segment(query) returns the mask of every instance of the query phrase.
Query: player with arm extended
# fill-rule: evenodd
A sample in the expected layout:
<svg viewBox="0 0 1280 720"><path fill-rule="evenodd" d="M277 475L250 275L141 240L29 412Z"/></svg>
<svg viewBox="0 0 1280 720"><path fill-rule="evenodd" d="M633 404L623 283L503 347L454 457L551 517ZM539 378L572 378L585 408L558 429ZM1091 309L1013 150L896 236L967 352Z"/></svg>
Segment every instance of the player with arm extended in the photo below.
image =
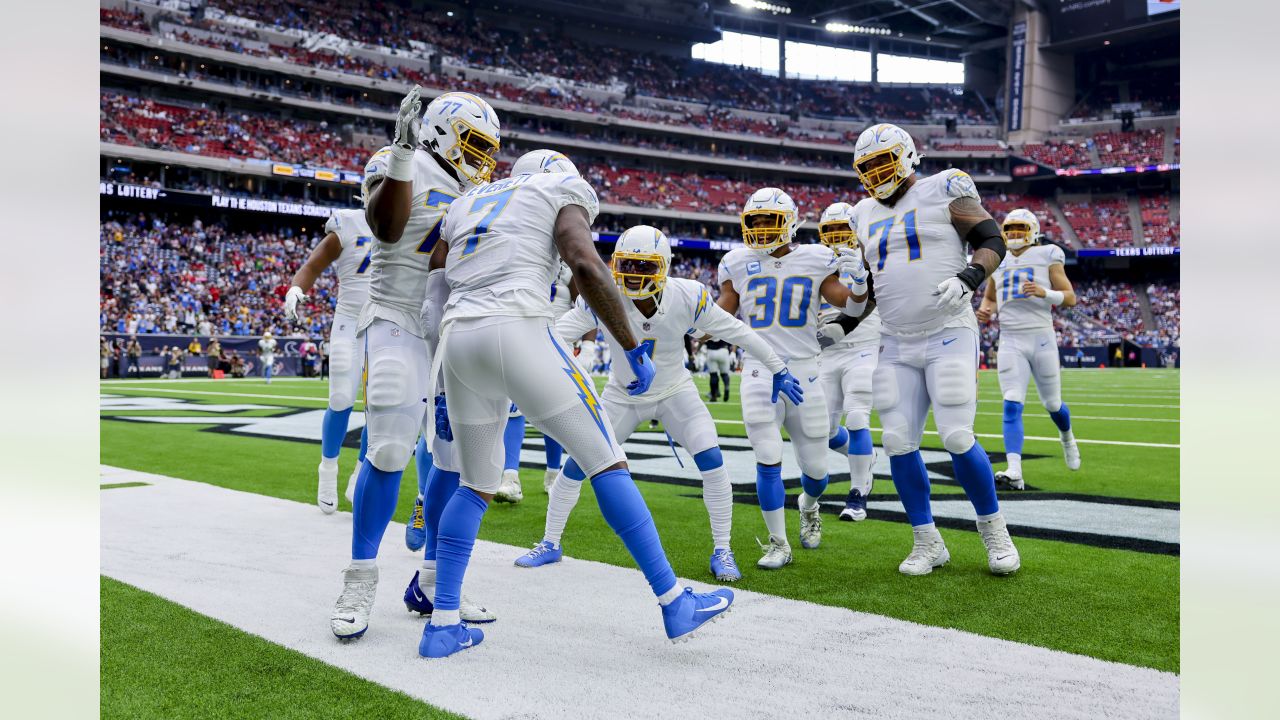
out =
<svg viewBox="0 0 1280 720"><path fill-rule="evenodd" d="M497 115L486 101L467 93L443 93L421 110L420 88L415 86L403 99L395 123L393 143L373 154L366 166L363 191L367 219L376 239L371 257L369 295L357 322L357 338L364 348L367 372L366 413L369 439L365 462L361 466L353 507L351 564L344 573L344 587L331 617L331 630L340 638L358 637L366 631L378 581L377 550L397 504L401 477L432 407L431 356L421 315L427 292L429 262L448 206L468 188L486 184L495 165L501 135Z"/></svg>
<svg viewBox="0 0 1280 720"><path fill-rule="evenodd" d="M717 272L721 288L718 304L731 315L741 310L748 326L765 339L801 382L805 401L799 405L772 402L772 372L753 357L744 359L739 393L746 432L757 459L757 493L770 538L757 567L777 570L792 561L784 514L785 492L781 475L782 444L781 427L787 428L802 475L803 490L799 497L801 547L815 549L821 542L820 496L828 483L827 461L828 411L819 370L818 309L823 299L854 321L870 308L869 293L856 294L840 281L833 252L823 245L798 245L793 243L799 223L797 207L788 194L774 187L756 191L746 203L740 219L745 247L733 249L723 256Z"/></svg>
<svg viewBox="0 0 1280 720"><path fill-rule="evenodd" d="M854 207L854 222L873 281L876 304L882 323L880 356L873 380L873 401L883 428L882 442L890 461L892 478L913 529L914 547L898 569L906 575L924 575L949 561L949 554L931 514L928 475L919 448L927 415L931 406L939 437L952 458L956 478L976 510L978 530L987 550L990 571L1006 575L1019 569L1020 560L1000 512L991 463L972 432L977 403L978 326L971 302L972 293L999 265L1006 252L999 226L982 207L973 179L954 168L925 178L915 175L919 159L911 135L891 124L877 124L863 131L855 146L854 169L869 195ZM965 243L973 249L972 259L966 259Z"/></svg>
<svg viewBox="0 0 1280 720"><path fill-rule="evenodd" d="M672 438L690 453L703 478L703 497L709 513L713 544L709 570L718 580L731 582L742 578L730 547L732 516L732 489L719 447L716 426L687 369L685 340L692 331L739 344L772 374L772 402L778 402L780 393L797 405L804 395L780 358L762 338L711 300L709 289L699 281L667 277L671 262L670 240L656 228L642 224L626 230L617 241L611 263L613 276L622 295L631 331L649 348L657 373L648 393L633 398L625 389L637 378L622 364L613 367L601 399L618 443L623 443L640 423L658 419ZM585 475L572 457L553 487L543 540L515 562L520 567L535 567L559 561L563 554L560 540L569 515L577 501ZM569 342L600 327L595 313L581 301L555 325L559 336ZM622 345L611 333L603 333L615 356L623 355Z"/></svg>
<svg viewBox="0 0 1280 720"><path fill-rule="evenodd" d="M617 339L636 378L627 389L636 396L648 390L656 372L647 347L635 337L613 279L595 249L590 227L600 207L595 193L566 159L566 172L522 174L469 191L452 206L440 234L447 247L447 258L438 249L432 267L443 266L450 292L444 309L439 352L447 400L447 418L461 470L461 482L439 518L435 607L418 649L424 657L444 657L471 647L483 640L483 632L459 623L459 592L481 521L502 479L503 459L499 446L511 401L539 428L559 441L591 480L604 518L618 534L660 602L667 637L678 640L730 608L734 593L724 588L703 595L679 587L647 507L633 481L590 378L583 373L551 324L553 313L546 289L558 272L561 259L570 267L576 288L603 325Z"/></svg>
<svg viewBox="0 0 1280 720"><path fill-rule="evenodd" d="M294 276L284 302L285 318L295 322L299 320L298 306L327 267L334 267L339 283L337 301L330 330L330 379L328 404L322 423L321 459L318 470L317 504L325 514L333 513L337 507L338 460L354 402L358 394L364 369L363 354L356 338L358 316L368 296L368 275L373 247L373 235L361 209L336 210L325 225L326 233ZM353 499L355 485L364 456L366 432L362 432L362 451L348 480L346 491L347 500Z"/></svg>
<svg viewBox="0 0 1280 720"><path fill-rule="evenodd" d="M850 490L839 518L846 521L860 521L866 518L866 501L873 484L874 453L870 428L870 415L872 400L872 377L876 367L880 340L880 316L873 308L855 329L838 342L824 348L821 355L823 385L829 406L830 428L829 448L847 454L851 481ZM852 205L838 201L824 210L819 222L819 240L836 252L847 248L861 256L861 250L852 221ZM861 291L850 272L841 272L841 280L852 290ZM839 310L823 308L824 321L836 320Z"/></svg>
<svg viewBox="0 0 1280 720"><path fill-rule="evenodd" d="M1025 487L1021 464L1023 437L1022 411L1029 379L1034 379L1041 402L1058 428L1068 470L1078 470L1081 463L1080 453L1072 431L1069 409L1061 398L1060 357L1052 317L1052 306L1072 307L1078 301L1064 268L1065 258L1062 248L1050 243L1039 244L1040 228L1036 215L1025 209L1015 209L1005 217L1002 230L1008 252L996 272L989 280L977 316L980 321L989 322L999 313L998 376L1003 396L1003 436L1008 467L994 476L999 486L1021 491Z"/></svg>
<svg viewBox="0 0 1280 720"><path fill-rule="evenodd" d="M262 368L262 374L266 381L266 384L270 384L274 370L275 355L278 348L278 344L270 330L266 330L261 338L258 342L258 353Z"/></svg>

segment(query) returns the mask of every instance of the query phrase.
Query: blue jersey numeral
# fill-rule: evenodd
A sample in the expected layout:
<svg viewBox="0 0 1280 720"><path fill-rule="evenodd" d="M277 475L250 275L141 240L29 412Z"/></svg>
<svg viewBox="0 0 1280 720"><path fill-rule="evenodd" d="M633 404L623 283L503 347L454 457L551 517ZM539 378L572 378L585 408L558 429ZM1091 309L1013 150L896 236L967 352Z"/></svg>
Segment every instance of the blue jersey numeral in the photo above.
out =
<svg viewBox="0 0 1280 720"><path fill-rule="evenodd" d="M753 277L747 284L747 293L759 292L754 299L755 311L748 318L749 325L754 329L770 327L776 321L781 327L802 327L807 324L809 310L813 297L813 282L811 278L802 276L786 277L781 284L781 293L776 277Z"/></svg>
<svg viewBox="0 0 1280 720"><path fill-rule="evenodd" d="M873 224L868 229L870 236L875 236L879 231L877 270L883 270L887 259L889 235L900 218L902 222L908 253L908 261L916 261L922 257L922 250L917 227L917 211L913 209L900 216L890 217Z"/></svg>
<svg viewBox="0 0 1280 720"><path fill-rule="evenodd" d="M1021 291L1022 285L1026 282L1034 281L1034 268L1018 268L1010 270L1006 270L1003 274L1001 289L1003 301L1031 297Z"/></svg>
<svg viewBox="0 0 1280 720"><path fill-rule="evenodd" d="M481 236L487 234L491 225L505 208L516 188L513 187L490 197L472 206L471 214L477 214L483 207L491 208L478 223L472 233L466 238L462 256L466 257L475 251Z"/></svg>
<svg viewBox="0 0 1280 720"><path fill-rule="evenodd" d="M436 242L439 238L444 215L442 214L426 235L415 252L422 254L427 254L431 253ZM423 204L424 207L433 208L448 207L457 197L437 190L430 190Z"/></svg>

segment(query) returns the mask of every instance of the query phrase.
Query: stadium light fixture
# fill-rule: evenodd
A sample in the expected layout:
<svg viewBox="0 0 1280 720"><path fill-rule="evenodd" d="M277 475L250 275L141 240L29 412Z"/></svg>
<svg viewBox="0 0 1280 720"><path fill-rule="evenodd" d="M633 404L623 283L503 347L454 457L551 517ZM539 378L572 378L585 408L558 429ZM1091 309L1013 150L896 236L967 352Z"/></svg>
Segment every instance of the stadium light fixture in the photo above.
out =
<svg viewBox="0 0 1280 720"><path fill-rule="evenodd" d="M853 25L841 22L827 22L824 27L827 31L835 33L850 33L885 36L892 34L888 28L857 25Z"/></svg>
<svg viewBox="0 0 1280 720"><path fill-rule="evenodd" d="M762 1L760 0L730 0L731 4L739 6L745 9L754 9L766 11L776 14L790 14L792 11L790 7Z"/></svg>

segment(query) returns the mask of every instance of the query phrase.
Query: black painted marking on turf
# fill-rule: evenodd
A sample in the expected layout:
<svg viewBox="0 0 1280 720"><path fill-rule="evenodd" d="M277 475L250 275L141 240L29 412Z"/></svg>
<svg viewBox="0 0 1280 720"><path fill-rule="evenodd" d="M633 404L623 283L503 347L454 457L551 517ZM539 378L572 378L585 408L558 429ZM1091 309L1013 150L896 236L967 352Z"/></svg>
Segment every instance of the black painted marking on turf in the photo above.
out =
<svg viewBox="0 0 1280 720"><path fill-rule="evenodd" d="M139 482L134 482L109 483L100 485L100 490L116 489L147 486L151 483Z"/></svg>

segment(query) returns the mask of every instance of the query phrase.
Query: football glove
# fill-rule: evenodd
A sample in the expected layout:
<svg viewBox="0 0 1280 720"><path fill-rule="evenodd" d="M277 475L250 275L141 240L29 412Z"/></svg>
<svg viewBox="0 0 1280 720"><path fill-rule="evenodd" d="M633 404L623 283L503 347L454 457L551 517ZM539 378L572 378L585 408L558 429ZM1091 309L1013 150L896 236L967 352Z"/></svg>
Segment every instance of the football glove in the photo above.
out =
<svg viewBox="0 0 1280 720"><path fill-rule="evenodd" d="M300 287L296 286L291 286L287 292L284 301L284 312L287 319L294 321L299 319L297 308L299 301L307 297Z"/></svg>
<svg viewBox="0 0 1280 720"><path fill-rule="evenodd" d="M783 395L795 405L803 403L803 390L797 378L785 368L773 375L772 394L771 401L776 404L779 399L779 394Z"/></svg>
<svg viewBox="0 0 1280 720"><path fill-rule="evenodd" d="M634 396L640 395L648 391L656 373L656 369L643 343L634 348L625 352L630 367L636 378L627 387L629 395Z"/></svg>
<svg viewBox="0 0 1280 720"><path fill-rule="evenodd" d="M436 395L435 402L435 432L437 437L448 442L453 442L453 436L447 411L446 400L444 394Z"/></svg>
<svg viewBox="0 0 1280 720"><path fill-rule="evenodd" d="M967 305L971 304L970 297L973 291L969 286L958 277L951 277L939 284L933 294L937 297L935 305L940 310L955 311Z"/></svg>
<svg viewBox="0 0 1280 720"><path fill-rule="evenodd" d="M415 150L419 146L422 126L422 115L421 86L415 85L402 100L395 123L395 129L393 145L411 150Z"/></svg>
<svg viewBox="0 0 1280 720"><path fill-rule="evenodd" d="M837 267L840 274L848 274L856 285L865 285L869 274L862 252L858 249L845 247L840 249L837 256ZM860 295L862 290L858 289Z"/></svg>
<svg viewBox="0 0 1280 720"><path fill-rule="evenodd" d="M817 338L821 349L825 349L839 343L846 335L844 328L838 323L833 322L821 326L818 331Z"/></svg>

